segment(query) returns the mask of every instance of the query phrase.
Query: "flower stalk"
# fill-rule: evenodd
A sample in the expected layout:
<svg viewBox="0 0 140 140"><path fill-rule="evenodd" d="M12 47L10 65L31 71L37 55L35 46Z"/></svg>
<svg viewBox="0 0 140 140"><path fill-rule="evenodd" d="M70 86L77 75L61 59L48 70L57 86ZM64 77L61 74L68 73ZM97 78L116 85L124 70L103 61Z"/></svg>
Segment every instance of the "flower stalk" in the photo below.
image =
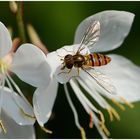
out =
<svg viewBox="0 0 140 140"><path fill-rule="evenodd" d="M19 32L19 35L23 44L24 43L26 42L25 30L23 20L23 2L21 1L22 2L18 2L17 5L18 5L16 17L17 19L18 28Z"/></svg>

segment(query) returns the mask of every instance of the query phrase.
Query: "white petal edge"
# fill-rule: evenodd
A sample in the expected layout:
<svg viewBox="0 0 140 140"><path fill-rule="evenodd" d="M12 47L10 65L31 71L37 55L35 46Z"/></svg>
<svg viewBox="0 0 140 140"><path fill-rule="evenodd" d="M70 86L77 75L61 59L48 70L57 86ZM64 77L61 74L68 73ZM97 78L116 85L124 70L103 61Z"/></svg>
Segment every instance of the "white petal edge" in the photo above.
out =
<svg viewBox="0 0 140 140"><path fill-rule="evenodd" d="M28 117L28 116L23 113L25 113L31 116L34 116L33 110L31 106L28 105L30 104L28 104L16 93L14 92L13 94L11 90L5 87L2 92L3 94L3 101L4 99L3 103L2 108L16 123L20 125L33 125L35 122L35 118ZM22 108L23 110L23 111L21 110Z"/></svg>
<svg viewBox="0 0 140 140"><path fill-rule="evenodd" d="M110 56L112 60L109 64L101 68L100 71L110 77L114 83L114 85L116 88L118 96L120 96L127 100L127 101L132 102L139 101L140 99L140 85L139 87L140 79L140 67L137 66L131 62L131 61L124 57L119 55L111 54L113 55L107 55ZM117 95L116 98L117 99L118 99Z"/></svg>
<svg viewBox="0 0 140 140"><path fill-rule="evenodd" d="M44 125L49 119L51 115L53 106L56 98L58 86L58 84L55 78L54 78L50 81L49 85L44 87L38 88L37 89L34 94L33 99L34 112L38 122L41 126L45 126Z"/></svg>
<svg viewBox="0 0 140 140"><path fill-rule="evenodd" d="M31 44L24 44L22 45L21 45L14 55L13 59L12 68L11 68L12 70L20 79L29 84L36 87L40 87L49 83L50 79L50 67L46 62L46 55L39 49L35 46Z"/></svg>
<svg viewBox="0 0 140 140"><path fill-rule="evenodd" d="M5 26L1 21L0 23L0 58L4 57L10 50L12 47L12 42L11 37L9 32Z"/></svg>
<svg viewBox="0 0 140 140"><path fill-rule="evenodd" d="M7 132L6 134L2 132L0 134L0 139L35 139L35 134L34 127L32 125L22 126L19 125L15 123L16 122L12 120L8 115L9 114L6 114L3 110L2 113L2 118L3 124Z"/></svg>
<svg viewBox="0 0 140 140"><path fill-rule="evenodd" d="M99 21L101 25L100 33L100 38L98 42L94 45L92 47L92 44L89 48L91 52L102 52L111 50L115 49L121 45L128 34L131 28L132 22L133 24L134 14L129 12L124 11L120 11L110 10L108 11L106 11L100 12L87 18L81 22L76 31L75 35L74 44L79 44L86 30L93 21Z"/></svg>

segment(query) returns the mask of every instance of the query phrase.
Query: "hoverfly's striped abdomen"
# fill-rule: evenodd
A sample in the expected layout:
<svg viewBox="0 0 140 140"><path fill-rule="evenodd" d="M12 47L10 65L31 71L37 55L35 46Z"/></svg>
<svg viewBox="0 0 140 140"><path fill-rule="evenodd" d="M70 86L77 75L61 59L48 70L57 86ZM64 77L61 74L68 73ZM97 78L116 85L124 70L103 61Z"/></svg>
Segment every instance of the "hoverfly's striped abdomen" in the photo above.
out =
<svg viewBox="0 0 140 140"><path fill-rule="evenodd" d="M86 63L87 61L86 65L94 67L95 66L102 66L108 64L111 60L111 58L105 55L97 53L92 53L94 54L90 54L86 56Z"/></svg>

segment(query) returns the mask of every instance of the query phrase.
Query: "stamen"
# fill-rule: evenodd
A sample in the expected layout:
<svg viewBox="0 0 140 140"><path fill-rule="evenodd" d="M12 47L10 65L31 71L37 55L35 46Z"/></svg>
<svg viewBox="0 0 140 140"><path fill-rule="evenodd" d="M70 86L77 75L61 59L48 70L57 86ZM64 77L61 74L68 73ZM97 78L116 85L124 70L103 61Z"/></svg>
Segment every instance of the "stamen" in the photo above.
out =
<svg viewBox="0 0 140 140"><path fill-rule="evenodd" d="M0 120L0 126L4 133L8 133L7 132L3 124L2 120Z"/></svg>
<svg viewBox="0 0 140 140"><path fill-rule="evenodd" d="M93 128L94 123L93 122L93 112L90 112L90 117L89 124L89 128Z"/></svg>
<svg viewBox="0 0 140 140"><path fill-rule="evenodd" d="M101 122L99 122L100 127L104 132L106 135L106 136L110 136L110 132L109 131L106 127L105 124L104 124Z"/></svg>
<svg viewBox="0 0 140 140"><path fill-rule="evenodd" d="M112 102L116 105L122 110L124 111L125 109L125 107L120 103L114 99L112 99Z"/></svg>
<svg viewBox="0 0 140 140"><path fill-rule="evenodd" d="M104 125L105 122L105 119L103 114L100 110L98 113L99 113L101 121Z"/></svg>
<svg viewBox="0 0 140 140"><path fill-rule="evenodd" d="M11 89L13 94L15 94L13 89L11 83L13 84L13 86L15 87L19 94L22 97L22 99L24 99L24 100L27 104L30 105L30 103L28 101L25 97L20 89L17 84L14 82L14 80L10 77L10 75L8 74L8 72L6 74L8 78L7 78L7 83L9 87ZM15 99L14 97L15 102L17 104L17 106L19 106L19 107L21 111L26 117L32 118L32 119L35 119L35 116L32 116L29 114L28 113L24 112L24 110L19 105ZM9 81L9 80L11 80ZM10 82L11 81L11 83Z"/></svg>
<svg viewBox="0 0 140 140"><path fill-rule="evenodd" d="M100 111L98 112L100 116L100 120L102 121L99 121L100 128L102 129L107 136L110 136L110 133L108 129L106 128L105 123L105 119L103 113Z"/></svg>
<svg viewBox="0 0 140 140"><path fill-rule="evenodd" d="M8 68L9 70L9 65L3 62L3 60L0 60L0 68L2 69L0 69L3 74L5 71L7 71Z"/></svg>
<svg viewBox="0 0 140 140"><path fill-rule="evenodd" d="M120 120L120 117L116 110L113 108L111 107L106 110L108 111L110 118L110 120L113 121L113 116L118 120Z"/></svg>
<svg viewBox="0 0 140 140"><path fill-rule="evenodd" d="M134 106L133 104L129 102L125 99L122 97L119 98L125 103L125 104L131 108L135 107Z"/></svg>
<svg viewBox="0 0 140 140"><path fill-rule="evenodd" d="M52 131L47 129L44 127L40 126L43 131L47 133L52 134L53 132Z"/></svg>
<svg viewBox="0 0 140 140"><path fill-rule="evenodd" d="M1 112L3 101L3 94L5 93L2 92L4 88L5 82L5 75L3 74L3 77L0 81L0 87L1 85L0 90L1 90L0 95L0 114L1 116ZM1 68L2 72L3 72L3 65Z"/></svg>
<svg viewBox="0 0 140 140"><path fill-rule="evenodd" d="M86 134L84 128L80 127L82 128L80 128L81 134L82 139L86 139Z"/></svg>
<svg viewBox="0 0 140 140"><path fill-rule="evenodd" d="M110 119L110 121L113 121L113 115L110 109L111 108L107 109Z"/></svg>
<svg viewBox="0 0 140 140"><path fill-rule="evenodd" d="M8 77L9 79L9 74L8 76L7 74L8 78L6 77L6 81L8 85L12 92L12 96L16 104L19 108L22 114L26 116L27 117L34 119L35 119L35 116L32 116L25 112L24 111L19 105L15 98L14 98L13 94L15 94L15 93L11 84L9 80ZM29 103L28 102L28 104L29 104Z"/></svg>
<svg viewBox="0 0 140 140"><path fill-rule="evenodd" d="M26 102L26 103L30 105L28 101L25 97L24 95L18 86L15 82L11 77L8 72L6 74L8 78L10 81L9 83L11 82L19 94ZM10 84L10 85L11 85L12 84ZM14 90L13 89L13 91L14 91Z"/></svg>
<svg viewBox="0 0 140 140"><path fill-rule="evenodd" d="M75 120L75 123L79 130L81 127L81 125L80 125L77 112L75 108L69 95L68 88L67 90L67 86L68 85L64 84L64 88L66 96L66 97L71 108L73 112Z"/></svg>
<svg viewBox="0 0 140 140"><path fill-rule="evenodd" d="M36 119L36 117L34 116L30 116L32 115L28 114L25 112L24 111L21 107L20 109L22 113L23 114L27 117L31 118L32 119Z"/></svg>
<svg viewBox="0 0 140 140"><path fill-rule="evenodd" d="M0 90L3 90L4 89L5 81L5 75L2 73L4 73L4 67L3 63L1 63L2 62L0 59L0 65L2 74L3 74L3 77L1 81L0 82L1 89ZM8 133L7 132L3 124L2 120L0 120L0 126L4 133ZM3 92L0 93L1 94L0 103L0 116L1 114L1 109L3 101Z"/></svg>
<svg viewBox="0 0 140 140"><path fill-rule="evenodd" d="M66 96L67 99L70 106L72 110L74 115L75 123L77 127L81 132L81 137L84 139L86 139L86 135L84 130L81 126L79 122L78 115L78 114L74 105L70 97L68 89L66 84L64 84L64 88Z"/></svg>

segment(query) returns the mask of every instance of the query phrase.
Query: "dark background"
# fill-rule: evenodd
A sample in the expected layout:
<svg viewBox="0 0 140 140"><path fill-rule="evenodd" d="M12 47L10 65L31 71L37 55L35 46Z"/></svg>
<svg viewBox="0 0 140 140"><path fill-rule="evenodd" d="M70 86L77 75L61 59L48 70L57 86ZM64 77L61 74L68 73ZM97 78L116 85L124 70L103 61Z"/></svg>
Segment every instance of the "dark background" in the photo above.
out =
<svg viewBox="0 0 140 140"><path fill-rule="evenodd" d="M40 36L41 39L50 51L53 51L65 45L69 45L73 43L74 33L79 23L84 19L89 16L101 11L106 10L122 10L132 12L136 15L131 31L129 35L126 39L122 46L118 49L109 53L115 53L120 54L132 60L136 64L140 66L140 2L93 2L82 2L24 2L24 19L25 23L31 22L35 28ZM73 115L65 96L62 85L60 86L57 98L54 107L52 116L46 126L53 131L53 135L47 135L40 129L36 122L36 130L37 138L80 138L80 132L76 127L74 121ZM119 113L121 117L121 121L116 121L110 122L107 114L105 114L106 118L106 124L111 133L111 138L140 138L140 102L134 103L135 107L136 108L132 109L126 107L126 111L122 111L116 108ZM86 130L87 138L100 138L96 128L90 129L88 127L89 117L84 110L72 92L71 93L72 99L75 104L79 114L80 121L82 125ZM7 26L11 26L14 32L14 36L18 36L17 25L15 15L10 12L8 2L0 2L0 20ZM34 89L28 85L16 79L24 93L29 96L33 93Z"/></svg>

